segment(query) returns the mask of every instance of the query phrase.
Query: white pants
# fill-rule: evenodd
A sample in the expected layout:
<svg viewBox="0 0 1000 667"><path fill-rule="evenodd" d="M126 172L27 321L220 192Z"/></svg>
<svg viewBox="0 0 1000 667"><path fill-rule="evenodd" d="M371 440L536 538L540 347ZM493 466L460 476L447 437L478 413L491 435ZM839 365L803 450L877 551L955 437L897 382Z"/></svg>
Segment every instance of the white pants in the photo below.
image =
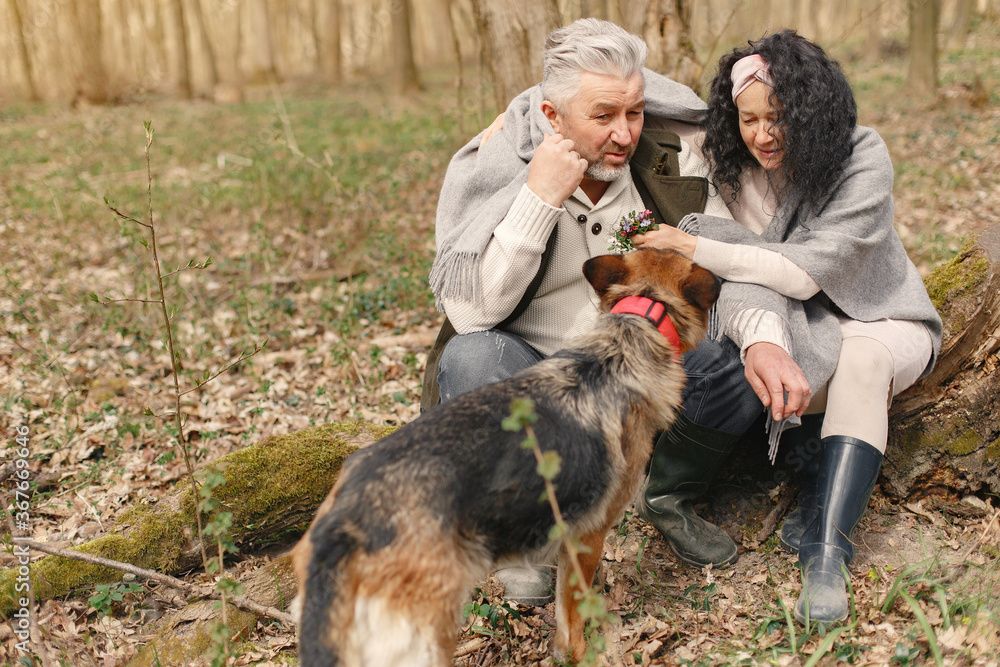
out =
<svg viewBox="0 0 1000 667"><path fill-rule="evenodd" d="M865 441L884 453L888 434L888 411L893 397L913 384L924 372L932 354L932 340L925 324L911 321L884 320L868 323L841 318L842 344L838 365L827 385L815 393L807 413L825 412L821 438L836 435L849 436Z"/></svg>

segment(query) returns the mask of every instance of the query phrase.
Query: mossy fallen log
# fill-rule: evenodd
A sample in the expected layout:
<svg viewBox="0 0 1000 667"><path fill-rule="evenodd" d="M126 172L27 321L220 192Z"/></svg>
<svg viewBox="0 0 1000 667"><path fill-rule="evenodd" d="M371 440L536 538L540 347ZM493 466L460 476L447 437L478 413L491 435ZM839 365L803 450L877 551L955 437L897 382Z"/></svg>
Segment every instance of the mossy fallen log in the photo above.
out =
<svg viewBox="0 0 1000 667"><path fill-rule="evenodd" d="M1000 493L1000 305L1000 226L994 226L966 246L955 258L936 269L925 282L944 322L944 341L938 362L932 373L896 398L891 410L889 441L883 475L888 491L902 498L930 492L942 492L955 494Z"/></svg>
<svg viewBox="0 0 1000 667"><path fill-rule="evenodd" d="M346 457L355 450L387 434L393 428L351 422L331 424L269 438L223 457L208 466L224 475L225 483L215 489L215 496L234 517L230 533L239 548L246 550L287 538L289 532L304 529L333 484ZM73 548L79 551L165 573L178 573L201 565L194 513L194 498L187 481L181 481L173 492L153 503L136 506L123 513L110 533ZM47 555L31 565L31 578L36 597L43 599L66 595L77 589L118 580L121 574L113 569ZM19 571L14 568L0 572L0 614L10 614L16 607L15 588Z"/></svg>
<svg viewBox="0 0 1000 667"><path fill-rule="evenodd" d="M201 658L208 660L213 648L213 632L221 615L221 602L205 600L192 603L159 621L155 637L145 644L129 662L127 667L186 667L197 662ZM289 552L263 567L256 569L240 580L244 588L244 595L259 604L285 610L297 591L297 581L293 571L291 556ZM258 614L238 609L230 605L227 611L227 623L231 637L245 636L254 629L255 625L262 617Z"/></svg>

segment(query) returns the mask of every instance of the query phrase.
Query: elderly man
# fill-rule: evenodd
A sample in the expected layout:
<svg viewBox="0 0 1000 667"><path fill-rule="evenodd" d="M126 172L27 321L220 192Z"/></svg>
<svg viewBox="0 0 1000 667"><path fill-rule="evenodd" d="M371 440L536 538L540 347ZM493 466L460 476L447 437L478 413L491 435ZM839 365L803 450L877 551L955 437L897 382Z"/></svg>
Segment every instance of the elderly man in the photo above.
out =
<svg viewBox="0 0 1000 667"><path fill-rule="evenodd" d="M428 361L422 406L426 408L483 385L505 379L560 349L568 338L590 329L598 316L597 301L580 268L587 258L607 253L613 228L624 216L649 208L656 223L674 225L687 213L701 212L730 217L719 196L710 195L704 163L677 134L694 135L706 105L689 89L643 68L648 50L642 39L609 22L584 18L549 34L543 51L543 83L516 98L503 116L503 129L485 144L478 136L457 153L450 164L441 193L436 226L437 256L429 278L439 306L448 318ZM667 471L667 478L648 481L646 494L654 500L641 506L681 558L699 564L732 562L736 547L724 532L696 517L688 502L707 485L708 477L736 440L728 434L709 433L708 442L696 442L682 434L657 443L653 471ZM511 567L498 573L510 599L536 605L549 598L549 572ZM654 508L667 494L667 513ZM691 555L706 543L710 552ZM678 459L681 476L670 472ZM690 423L700 437L707 431Z"/></svg>

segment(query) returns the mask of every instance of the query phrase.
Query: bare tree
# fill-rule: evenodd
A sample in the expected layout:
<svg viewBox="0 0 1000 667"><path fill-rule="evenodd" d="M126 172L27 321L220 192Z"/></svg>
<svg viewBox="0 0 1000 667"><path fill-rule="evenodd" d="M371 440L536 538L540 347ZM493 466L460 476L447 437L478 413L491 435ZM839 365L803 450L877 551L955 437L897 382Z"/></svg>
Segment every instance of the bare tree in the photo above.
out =
<svg viewBox="0 0 1000 667"><path fill-rule="evenodd" d="M7 0L14 23L15 38L17 42L16 46L20 55L25 74L29 95L31 101L37 101L39 97L31 55L29 51L25 34L22 15L19 7L18 0Z"/></svg>
<svg viewBox="0 0 1000 667"><path fill-rule="evenodd" d="M452 38L452 49L457 69L456 80L457 122L461 134L465 134L464 124L465 92L464 72L458 20L454 11L454 0L444 0L445 8L448 14L450 31Z"/></svg>
<svg viewBox="0 0 1000 667"><path fill-rule="evenodd" d="M105 103L108 97L107 76L102 54L103 33L100 6L100 0L79 0L72 4L72 17L80 43L81 52L77 72L77 96L91 102Z"/></svg>
<svg viewBox="0 0 1000 667"><path fill-rule="evenodd" d="M494 89L494 100L498 109L504 109L512 98L527 88L536 84L541 79L541 52L546 34L560 25L561 19L556 0L472 0L482 52L482 57L489 70Z"/></svg>
<svg viewBox="0 0 1000 667"><path fill-rule="evenodd" d="M313 0L312 30L318 59L319 69L331 83L335 85L339 84L342 73L341 42L341 11L340 0Z"/></svg>
<svg viewBox="0 0 1000 667"><path fill-rule="evenodd" d="M799 0L797 4L797 15L795 20L798 32L809 39L816 39L818 30L816 17L817 7L814 0Z"/></svg>
<svg viewBox="0 0 1000 667"><path fill-rule="evenodd" d="M391 9L392 55L392 73L393 87L396 93L401 95L421 90L421 86L415 63L411 33L411 0L395 0Z"/></svg>
<svg viewBox="0 0 1000 667"><path fill-rule="evenodd" d="M648 0L641 33L651 51L647 65L652 69L668 76L698 91L700 86L703 67L697 56L691 34L692 0Z"/></svg>
<svg viewBox="0 0 1000 667"><path fill-rule="evenodd" d="M192 12L192 21L198 33L201 43L206 55L208 67L209 86L213 88L218 84L219 80L218 61L215 46L207 30L203 0L193 0L194 4Z"/></svg>
<svg viewBox="0 0 1000 667"><path fill-rule="evenodd" d="M274 57L268 11L267 0L250 0L250 11L251 39L256 43L250 44L243 43L248 48L251 58L251 77L262 79L275 76L276 72L274 62Z"/></svg>
<svg viewBox="0 0 1000 667"><path fill-rule="evenodd" d="M580 0L580 16L584 18L590 17L607 20L608 16L608 0Z"/></svg>
<svg viewBox="0 0 1000 667"><path fill-rule="evenodd" d="M939 14L939 0L909 0L909 65L907 77L907 83L911 90L919 96L930 96L936 94L938 83L938 73L937 62L938 58L937 33Z"/></svg>
<svg viewBox="0 0 1000 667"><path fill-rule="evenodd" d="M963 48L970 29L973 15L975 11L976 0L958 0L955 12L955 16L948 35L948 46L953 49L959 49Z"/></svg>
<svg viewBox="0 0 1000 667"><path fill-rule="evenodd" d="M183 0L167 0L165 8L168 13L168 19L175 27L178 41L175 54L175 66L177 70L179 95L189 100L192 96L192 77L190 53L187 35L184 4Z"/></svg>
<svg viewBox="0 0 1000 667"><path fill-rule="evenodd" d="M870 11L866 18L868 29L868 34L865 52L866 58L871 61L876 61L880 56L882 35L881 31L880 14L881 3L877 3Z"/></svg>

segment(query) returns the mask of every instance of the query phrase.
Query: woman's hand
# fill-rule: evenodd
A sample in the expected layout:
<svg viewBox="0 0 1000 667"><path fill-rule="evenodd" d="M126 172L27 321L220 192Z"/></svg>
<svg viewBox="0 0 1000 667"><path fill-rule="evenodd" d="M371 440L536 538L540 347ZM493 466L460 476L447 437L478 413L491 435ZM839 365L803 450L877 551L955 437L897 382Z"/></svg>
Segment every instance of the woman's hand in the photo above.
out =
<svg viewBox="0 0 1000 667"><path fill-rule="evenodd" d="M480 148L485 145L494 133L503 129L504 121L504 114L502 111L494 120L483 132L480 142Z"/></svg>
<svg viewBox="0 0 1000 667"><path fill-rule="evenodd" d="M675 251L689 259L693 259L694 254L697 243L697 237L665 224L660 224L658 228L643 234L638 234L632 237L632 243L637 248L648 247Z"/></svg>
<svg viewBox="0 0 1000 667"><path fill-rule="evenodd" d="M801 417L807 408L812 397L812 391L801 369L787 352L777 345L765 342L754 344L747 348L745 362L745 377L766 408L770 408L775 422L789 417L794 413Z"/></svg>

